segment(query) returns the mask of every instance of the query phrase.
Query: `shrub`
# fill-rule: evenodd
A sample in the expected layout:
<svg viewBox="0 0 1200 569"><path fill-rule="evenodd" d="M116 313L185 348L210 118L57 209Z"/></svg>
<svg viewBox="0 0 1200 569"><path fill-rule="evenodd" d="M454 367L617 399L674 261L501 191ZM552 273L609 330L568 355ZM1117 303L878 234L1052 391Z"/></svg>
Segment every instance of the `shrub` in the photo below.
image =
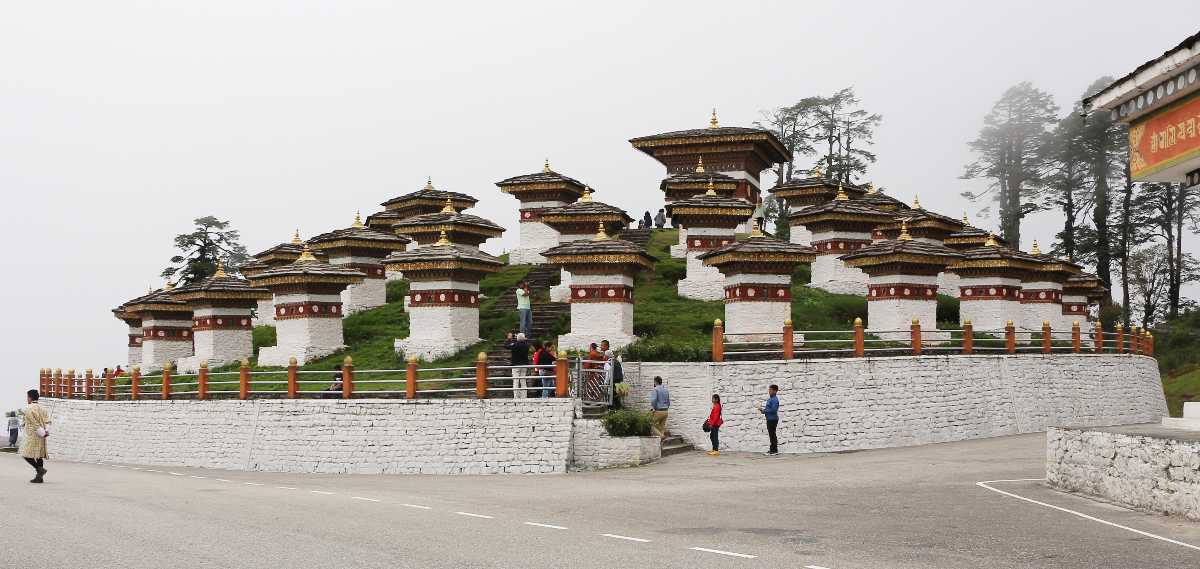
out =
<svg viewBox="0 0 1200 569"><path fill-rule="evenodd" d="M600 420L608 435L615 437L646 436L651 435L651 417L648 412L636 411L629 408L607 412Z"/></svg>
<svg viewBox="0 0 1200 569"><path fill-rule="evenodd" d="M960 315L959 314L960 303L958 299L944 294L939 294L937 297L936 322L952 323L957 327Z"/></svg>
<svg viewBox="0 0 1200 569"><path fill-rule="evenodd" d="M409 281L405 280L395 280L386 282L386 303L402 303L404 298L409 293Z"/></svg>

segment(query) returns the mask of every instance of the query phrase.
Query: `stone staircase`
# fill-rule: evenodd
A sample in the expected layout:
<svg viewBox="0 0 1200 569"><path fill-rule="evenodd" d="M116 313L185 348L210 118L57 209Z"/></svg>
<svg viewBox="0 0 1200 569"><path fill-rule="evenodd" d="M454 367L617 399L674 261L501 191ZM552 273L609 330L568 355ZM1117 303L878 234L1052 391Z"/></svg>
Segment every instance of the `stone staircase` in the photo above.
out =
<svg viewBox="0 0 1200 569"><path fill-rule="evenodd" d="M680 435L669 435L662 440L661 455L664 457L676 454L695 451L694 445L685 441Z"/></svg>
<svg viewBox="0 0 1200 569"><path fill-rule="evenodd" d="M532 303L533 319L528 341L557 341L552 332L564 317L569 318L570 308L569 303L555 303L536 300L540 298L546 298L550 287L559 284L561 275L559 267L543 264L531 267L525 278L533 290L535 299ZM503 341L498 341L487 351L489 364L503 366L511 365L511 353L503 347ZM516 310L515 288L507 291L497 299L496 308L503 310ZM510 376L506 369L493 376Z"/></svg>
<svg viewBox="0 0 1200 569"><path fill-rule="evenodd" d="M620 233L619 238L625 240L632 242L645 249L650 239L653 230L649 229L626 229Z"/></svg>

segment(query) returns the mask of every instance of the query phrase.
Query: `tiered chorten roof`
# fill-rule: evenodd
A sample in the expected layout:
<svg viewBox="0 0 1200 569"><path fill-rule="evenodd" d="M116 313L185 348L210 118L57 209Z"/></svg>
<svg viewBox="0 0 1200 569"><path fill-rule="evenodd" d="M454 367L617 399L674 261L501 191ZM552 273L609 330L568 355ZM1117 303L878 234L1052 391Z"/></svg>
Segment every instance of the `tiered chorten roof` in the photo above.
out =
<svg viewBox="0 0 1200 569"><path fill-rule="evenodd" d="M273 295L269 289L252 287L247 280L227 275L220 263L215 274L198 282L175 289L173 293L174 298L185 302L220 301L253 301L270 299Z"/></svg>
<svg viewBox="0 0 1200 569"><path fill-rule="evenodd" d="M1019 278L1030 271L1038 270L1042 264L1041 260L1029 254L1009 248L998 243L994 236L986 234L984 245L959 251L963 257L946 268L962 277L996 277Z"/></svg>
<svg viewBox="0 0 1200 569"><path fill-rule="evenodd" d="M318 260L313 253L309 245L305 245L301 256L292 263L271 268L247 278L253 287L286 287L292 285L331 285L341 287L358 283L366 278L363 272L347 266L335 265Z"/></svg>
<svg viewBox="0 0 1200 569"><path fill-rule="evenodd" d="M857 200L866 194L866 189L852 184L842 184L831 178L822 175L819 170L814 170L813 175L805 178L793 179L777 185L768 191L777 198L785 199L790 206L805 206L818 205L835 199L840 189L852 200Z"/></svg>
<svg viewBox="0 0 1200 569"><path fill-rule="evenodd" d="M786 242L764 234L757 225L749 237L741 241L703 253L697 257L707 265L717 267L727 274L740 270L747 272L774 272L790 274L796 264L809 263L815 260L817 251L810 246ZM744 270L752 267L757 270L749 271Z"/></svg>
<svg viewBox="0 0 1200 569"><path fill-rule="evenodd" d="M478 200L468 194L438 190L434 187L430 178L421 190L393 198L381 203L385 210L368 218L368 225L373 217L382 216L381 219L394 219L398 220L426 213L432 213L440 210L448 198L454 206L459 211L474 207Z"/></svg>
<svg viewBox="0 0 1200 569"><path fill-rule="evenodd" d="M935 275L947 266L963 258L962 254L944 246L915 240L908 234L907 229L902 222L900 234L897 239L881 240L839 257L848 266L862 269L869 274L876 270L896 272L906 274L926 274Z"/></svg>
<svg viewBox="0 0 1200 569"><path fill-rule="evenodd" d="M602 224L597 224L599 231L594 238L571 241L546 250L541 253L546 259L547 264L562 266L574 274L607 274L620 273L632 276L641 270L651 268L655 260L643 248L632 242L608 236Z"/></svg>
<svg viewBox="0 0 1200 569"><path fill-rule="evenodd" d="M1000 245L1007 245L1006 241L982 229L970 225L969 221L965 213L961 221L963 228L959 231L950 234L944 239L944 244L953 249L964 251L983 246L990 240Z"/></svg>
<svg viewBox="0 0 1200 569"><path fill-rule="evenodd" d="M190 313L192 310L187 303L174 296L175 290L174 286L169 281L164 287L148 294L131 300L120 307L124 313L131 314L161 312L173 312Z"/></svg>
<svg viewBox="0 0 1200 569"><path fill-rule="evenodd" d="M1107 295L1109 290L1102 282L1097 275L1089 273L1081 273L1070 277L1064 284L1064 294L1082 295L1087 297L1088 301L1095 302L1103 300Z"/></svg>
<svg viewBox="0 0 1200 569"><path fill-rule="evenodd" d="M914 199L913 208L893 213L895 220L890 223L883 224L875 229L872 238L895 240L900 235L902 223L906 223L911 236L915 238L925 238L943 242L949 235L961 231L964 225L961 221L924 209L919 205L919 200Z"/></svg>
<svg viewBox="0 0 1200 569"><path fill-rule="evenodd" d="M419 215L406 219L395 224L393 229L399 234L407 235L422 245L435 243L443 233L448 236L450 242L477 246L488 239L500 236L505 231L502 227L493 222L477 216L457 212L448 199L442 210L438 212Z"/></svg>
<svg viewBox="0 0 1200 569"><path fill-rule="evenodd" d="M858 202L841 197L825 203L806 207L789 215L790 223L803 225L814 233L835 230L857 230L868 233L877 225L890 222L894 219L894 213L880 210Z"/></svg>
<svg viewBox="0 0 1200 569"><path fill-rule="evenodd" d="M550 201L573 202L583 195L585 186L582 182L566 176L552 170L547 160L540 172L511 177L495 183L503 192L508 193L522 201Z"/></svg>
<svg viewBox="0 0 1200 569"><path fill-rule="evenodd" d="M884 193L876 188L873 183L868 184L866 193L856 198L857 201L883 211L888 211L895 212L907 210L911 208L902 201Z"/></svg>
<svg viewBox="0 0 1200 569"><path fill-rule="evenodd" d="M765 129L741 127L722 127L718 125L715 109L708 127L662 133L634 138L629 141L634 147L661 162L671 171L683 172L694 163L696 155L707 156L711 165L723 163L722 155L749 154L757 158L757 164L745 164L735 169L758 172L773 164L791 161L791 154L773 133ZM714 169L723 170L728 168L720 167Z"/></svg>
<svg viewBox="0 0 1200 569"><path fill-rule="evenodd" d="M721 172L710 172L705 168L702 156L697 159L697 163L694 170L670 176L661 182L660 189L664 191L668 200L679 200L707 192L710 185L717 194L731 196L735 193L738 187L738 180Z"/></svg>
<svg viewBox="0 0 1200 569"><path fill-rule="evenodd" d="M633 219L621 208L593 200L591 188L586 188L583 196L576 202L563 206L546 210L541 215L541 221L562 234L571 234L575 235L589 233L597 228L597 224L604 223L606 232L615 234L626 228Z"/></svg>
<svg viewBox="0 0 1200 569"><path fill-rule="evenodd" d="M461 275L471 275L480 279L484 274L498 271L505 264L501 260L474 247L449 242L446 231L442 231L438 240L432 244L409 251L399 251L391 254L382 261L388 271L400 271L411 277L414 273L443 273Z"/></svg>
<svg viewBox="0 0 1200 569"><path fill-rule="evenodd" d="M706 193L675 201L666 205L667 214L671 217L674 223L687 227L708 227L732 229L749 219L754 213L755 205L744 199L720 195L715 191L714 183L710 182L709 189Z"/></svg>
<svg viewBox="0 0 1200 569"><path fill-rule="evenodd" d="M243 276L259 273L272 267L288 264L295 261L303 253L304 245L297 230L290 242L278 244L254 255L255 260L242 265L238 270ZM315 252L314 255L321 260L325 260L328 256L323 252Z"/></svg>
<svg viewBox="0 0 1200 569"><path fill-rule="evenodd" d="M412 242L409 238L397 235L393 235L370 229L363 225L360 215L356 214L354 222L350 227L316 235L307 242L312 250L323 251L346 250L353 254L372 255L386 255L389 251L403 250L408 242Z"/></svg>
<svg viewBox="0 0 1200 569"><path fill-rule="evenodd" d="M1073 262L1053 257L1042 253L1036 240L1034 240L1029 255L1040 262L1040 266L1031 271L1030 278L1033 280L1044 279L1051 282L1065 283L1067 279L1074 275L1082 274L1082 266Z"/></svg>

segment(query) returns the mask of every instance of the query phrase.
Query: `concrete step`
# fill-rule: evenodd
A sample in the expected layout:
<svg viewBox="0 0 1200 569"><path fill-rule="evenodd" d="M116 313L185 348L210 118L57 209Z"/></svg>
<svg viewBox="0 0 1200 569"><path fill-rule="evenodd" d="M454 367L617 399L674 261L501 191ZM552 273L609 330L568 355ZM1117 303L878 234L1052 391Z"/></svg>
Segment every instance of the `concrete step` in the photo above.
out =
<svg viewBox="0 0 1200 569"><path fill-rule="evenodd" d="M661 453L663 457L675 454L696 451L694 445L685 441L680 435L669 435L662 440L662 449Z"/></svg>

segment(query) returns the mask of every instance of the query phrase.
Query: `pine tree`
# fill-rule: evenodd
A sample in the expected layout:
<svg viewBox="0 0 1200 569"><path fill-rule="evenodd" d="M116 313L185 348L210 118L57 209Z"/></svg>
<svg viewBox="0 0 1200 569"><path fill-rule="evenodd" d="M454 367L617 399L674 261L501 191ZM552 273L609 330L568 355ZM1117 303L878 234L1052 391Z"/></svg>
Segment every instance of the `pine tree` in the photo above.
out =
<svg viewBox="0 0 1200 569"><path fill-rule="evenodd" d="M218 220L214 215L194 219L195 231L175 236L175 247L184 253L172 257L170 261L173 264L162 271L161 276L170 279L178 276L179 283L188 284L197 282L215 274L218 262L223 263L231 272L246 262L249 258L245 247L239 243L240 235L237 230L228 229L231 222Z"/></svg>

